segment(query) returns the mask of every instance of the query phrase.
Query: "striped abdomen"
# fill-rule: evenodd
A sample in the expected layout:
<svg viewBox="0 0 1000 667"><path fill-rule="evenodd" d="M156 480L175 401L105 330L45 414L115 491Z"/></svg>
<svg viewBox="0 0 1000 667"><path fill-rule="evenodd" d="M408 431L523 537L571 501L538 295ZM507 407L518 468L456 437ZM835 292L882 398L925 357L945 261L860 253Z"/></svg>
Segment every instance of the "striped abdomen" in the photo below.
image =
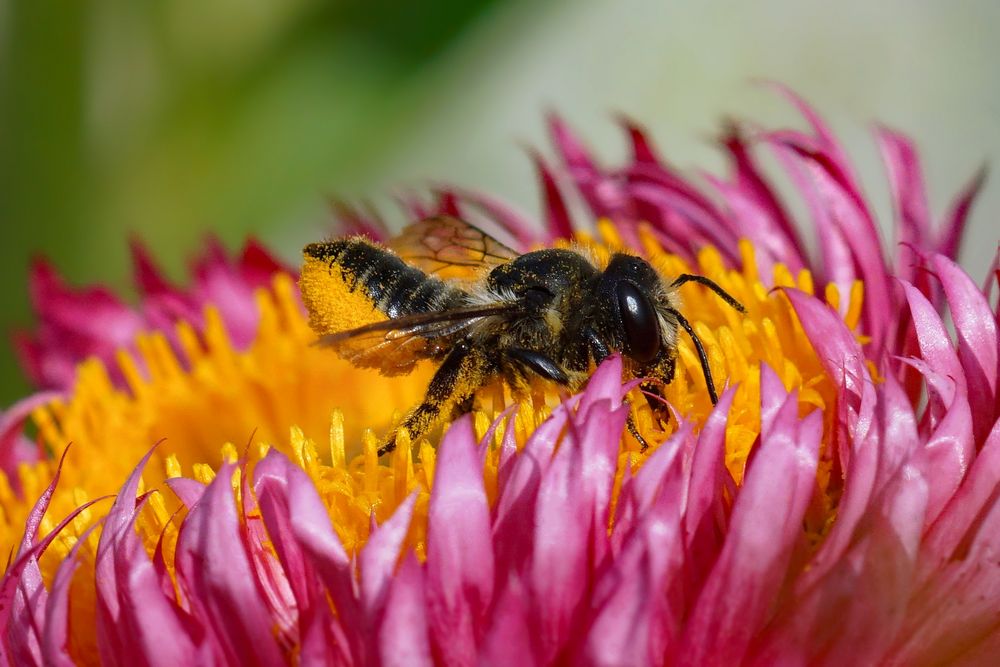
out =
<svg viewBox="0 0 1000 667"><path fill-rule="evenodd" d="M390 319L412 314L437 311L460 303L464 296L464 292L407 264L397 255L362 238L356 237L321 243L309 244L304 250L306 256L325 263L331 272L339 271L341 278L351 292L361 291L376 308Z"/></svg>

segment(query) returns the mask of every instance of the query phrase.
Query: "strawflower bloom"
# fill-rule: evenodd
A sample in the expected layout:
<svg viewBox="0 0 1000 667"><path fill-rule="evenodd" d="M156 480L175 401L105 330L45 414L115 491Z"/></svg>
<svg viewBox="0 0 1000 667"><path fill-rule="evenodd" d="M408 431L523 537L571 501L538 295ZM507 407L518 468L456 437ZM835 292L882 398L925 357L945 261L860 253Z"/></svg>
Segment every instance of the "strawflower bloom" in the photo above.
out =
<svg viewBox="0 0 1000 667"><path fill-rule="evenodd" d="M785 91L806 117L810 131L729 129L723 142L734 167L729 177L686 178L665 164L640 128L626 124L634 155L623 169L602 169L559 119L551 120L560 166L536 157L545 197L544 232L501 202L477 193L445 188L433 203L406 198L412 217L446 212L504 227L522 248L579 242L600 258L621 247L644 256L668 276L693 271L713 279L747 307L743 316L695 284L681 288L685 310L707 348L713 375L727 385L713 407L693 345L681 337L676 377L664 392L674 416L664 425L641 405L617 355L600 364L582 393L567 398L541 382L522 398L497 383L478 392L472 413L378 461L376 439L421 398L432 368L394 379L353 367L313 343L293 276L280 270L254 296L253 334L242 339L227 325L225 296L165 327L151 321L108 359L79 359L69 391L28 398L0 417L0 535L12 554L0 585L0 656L10 664L651 665L815 664L988 665L1000 652L1000 408L997 310L954 259L981 175L976 177L937 224L931 221L916 151L907 138L883 128L876 134L890 175L899 242L887 261L878 226L842 149L814 111ZM818 259L807 253L791 214L755 161L759 150L772 150L806 204L820 242ZM382 235L383 223L371 213L337 205L347 226ZM597 223L585 226L569 214L572 195L583 199ZM643 453L625 429L629 409L652 448ZM37 358L53 358L91 347L55 344ZM38 437L27 440L19 427L29 413ZM61 334L88 336L70 315Z"/></svg>
<svg viewBox="0 0 1000 667"><path fill-rule="evenodd" d="M131 245L135 284L141 299L141 308L132 308L107 289L99 286L78 290L67 287L54 268L42 259L35 260L31 268L29 291L39 322L36 332L16 334L14 341L25 373L36 386L54 389L70 389L74 384L76 366L83 359L93 357L103 361L117 384L124 385L124 380L115 361L118 350L126 349L135 354L137 334L156 330L164 332L178 350L175 324L186 321L199 332L205 327L204 308L215 304L235 347L244 349L255 338L259 317L254 298L255 290L269 285L275 274L289 271L255 240L248 241L237 258L231 259L216 239L210 239L204 251L192 264L193 285L187 290L176 288L164 277L145 247L136 240Z"/></svg>

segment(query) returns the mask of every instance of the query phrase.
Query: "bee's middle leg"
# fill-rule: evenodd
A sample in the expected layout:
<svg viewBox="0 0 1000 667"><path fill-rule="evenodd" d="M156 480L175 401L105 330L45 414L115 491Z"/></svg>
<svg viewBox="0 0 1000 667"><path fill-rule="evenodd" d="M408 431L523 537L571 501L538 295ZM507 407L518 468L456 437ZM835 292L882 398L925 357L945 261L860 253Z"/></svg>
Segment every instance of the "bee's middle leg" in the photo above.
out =
<svg viewBox="0 0 1000 667"><path fill-rule="evenodd" d="M482 353L474 349L466 340L456 345L447 356L432 378L422 403L406 416L402 422L390 435L378 451L379 457L396 449L397 433L404 428L412 440L421 437L442 418L442 412L447 408L457 406L472 397L475 391L482 385L487 373L487 363Z"/></svg>

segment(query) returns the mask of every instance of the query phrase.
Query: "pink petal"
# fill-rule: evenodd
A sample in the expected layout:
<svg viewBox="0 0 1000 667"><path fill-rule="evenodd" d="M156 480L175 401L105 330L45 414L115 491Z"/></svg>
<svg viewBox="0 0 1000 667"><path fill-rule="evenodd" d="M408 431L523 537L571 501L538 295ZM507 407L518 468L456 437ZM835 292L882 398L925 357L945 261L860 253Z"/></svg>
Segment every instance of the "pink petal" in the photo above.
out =
<svg viewBox="0 0 1000 667"><path fill-rule="evenodd" d="M37 533L57 485L68 448L63 453L52 481L36 502L27 518L22 539L13 563L9 563L0 582L0 658L14 664L41 664L41 647L45 626L45 609L49 595L44 586L38 560L64 527L90 506L106 498L99 498L85 504L60 521L52 531L36 543Z"/></svg>
<svg viewBox="0 0 1000 667"><path fill-rule="evenodd" d="M846 395L847 427L852 440L857 441L865 438L872 422L876 397L864 361L865 357L853 335L836 313L825 304L814 297L795 289L788 288L783 290L790 300L803 327L826 370ZM841 452L844 465L848 465L849 453Z"/></svg>
<svg viewBox="0 0 1000 667"><path fill-rule="evenodd" d="M524 585L516 573L511 572L505 583L500 589L497 603L490 615L491 623L483 642L478 665L517 665L521 667L528 667L541 664L533 651L533 631L530 623L529 614L530 602Z"/></svg>
<svg viewBox="0 0 1000 667"><path fill-rule="evenodd" d="M972 411L973 425L977 441L981 442L990 428L997 415L997 383L1000 376L1000 344L998 340L997 321L986 298L964 271L953 262L942 255L935 255L932 260L936 272L941 280L958 336L958 354L968 388Z"/></svg>
<svg viewBox="0 0 1000 667"><path fill-rule="evenodd" d="M573 238L573 227L572 220L555 178L542 157L538 153L533 153L532 157L536 165L536 169L542 182L546 229L550 230L546 241L551 242L557 238Z"/></svg>
<svg viewBox="0 0 1000 667"><path fill-rule="evenodd" d="M483 485L483 451L477 447L470 418L466 416L453 424L443 439L438 451L433 486L428 513L426 580L427 613L431 635L439 659L448 665L466 665L475 663L477 639L485 625L486 613L493 596L494 568L488 503Z"/></svg>
<svg viewBox="0 0 1000 667"><path fill-rule="evenodd" d="M68 652L70 605L69 593L73 577L79 565L78 554L80 548L87 543L91 534L99 524L94 524L83 533L58 568L53 580L47 605L42 647L42 651L44 663L49 666L68 667L75 664Z"/></svg>
<svg viewBox="0 0 1000 667"><path fill-rule="evenodd" d="M770 623L765 634L754 643L750 665L794 664L840 665L847 664L882 664L888 660L887 643L897 634L907 614L907 601L912 593L914 556L923 523L927 489L924 479L911 467L905 467L891 485L881 509L870 512L866 529L851 548L821 579L803 592L802 596L785 601L779 616Z"/></svg>
<svg viewBox="0 0 1000 667"><path fill-rule="evenodd" d="M943 220L941 239L938 246L938 252L952 260L957 258L961 242L965 235L965 229L974 203L985 182L988 170L983 166L974 175L969 183L958 195L951 205Z"/></svg>
<svg viewBox="0 0 1000 667"><path fill-rule="evenodd" d="M181 477L169 478L164 482L184 505L188 509L194 508L200 500L206 488L205 485L193 479Z"/></svg>
<svg viewBox="0 0 1000 667"><path fill-rule="evenodd" d="M918 659L926 664L956 664L958 657L978 643L997 635L997 601L1000 597L1000 567L996 555L1000 550L1000 502L996 502L995 495L983 512L959 557L945 563L914 599L912 608L899 635L902 646L896 647L895 652L902 664L915 663Z"/></svg>
<svg viewBox="0 0 1000 667"><path fill-rule="evenodd" d="M246 664L274 664L282 661L282 652L276 641L271 622L239 528L239 520L230 482L234 469L233 464L225 464L194 507L190 511L181 528L177 543L175 561L178 584L186 595L194 615L204 621L206 629L228 660Z"/></svg>
<svg viewBox="0 0 1000 667"><path fill-rule="evenodd" d="M754 208L764 212L771 228L778 232L786 240L784 251L779 257L795 272L795 266L804 266L807 262L805 248L794 225L790 219L779 199L754 160L742 136L738 125L732 123L723 137L722 142L730 156L733 172L733 189L753 204ZM742 229L743 217L737 215L733 225Z"/></svg>
<svg viewBox="0 0 1000 667"><path fill-rule="evenodd" d="M931 223L923 172L916 147L906 136L885 127L879 127L876 132L876 137L889 178L896 218L898 242L929 250L934 246L931 236ZM908 279L912 274L912 270L901 257L897 265Z"/></svg>
<svg viewBox="0 0 1000 667"><path fill-rule="evenodd" d="M136 494L143 470L154 450L150 449L133 471L119 493L105 520L95 559L95 581L97 593L97 630L102 659L106 664L136 664L142 662L152 665L190 664L199 658L199 648L192 637L173 598L164 595L160 579L135 530L135 522L144 500L137 503ZM171 642L163 642L163 635L171 637Z"/></svg>
<svg viewBox="0 0 1000 667"><path fill-rule="evenodd" d="M33 410L40 406L45 405L62 396L62 392L38 392L17 402L4 411L0 413L0 471L6 474L8 482L15 494L20 492L20 477L16 473L17 466L22 463L30 463L38 460L39 448L23 435L23 426Z"/></svg>
<svg viewBox="0 0 1000 667"><path fill-rule="evenodd" d="M830 154L818 151L804 139L786 137L777 139L792 150L792 157L811 178L816 198L823 211L823 220L816 219L818 225L831 225L830 230L840 235L850 254L850 264L846 264L846 258L829 255L829 260L840 264L825 267L840 281L849 276L853 279L855 270L864 280L866 289L864 307L866 332L872 336L872 356L877 357L886 341L892 319L891 292L887 277L888 271L882 252L880 236L872 218L856 191L843 180L846 165L838 164Z"/></svg>
<svg viewBox="0 0 1000 667"><path fill-rule="evenodd" d="M520 453L508 464L509 472L500 487L493 525L493 538L497 571L518 571L530 555L534 536L534 513L542 477L550 465L552 456L562 431L569 419L569 406L563 405L555 409L551 416L536 429ZM508 429L509 438L513 442L513 429Z"/></svg>
<svg viewBox="0 0 1000 667"><path fill-rule="evenodd" d="M355 587L353 565L331 525L326 506L306 473L276 450L271 450L255 471L255 485L263 506L266 498L270 520L267 525L276 527L271 538L280 540L288 565L288 570L297 598L307 601L306 609L325 608L325 601L313 571L326 589L337 611L338 627L333 632L344 640L338 643L337 650L348 652L356 662L363 662L363 621Z"/></svg>
<svg viewBox="0 0 1000 667"><path fill-rule="evenodd" d="M934 307L918 289L906 281L899 281L902 286L908 303L922 358L938 373L952 380L951 385L958 384L965 388L965 375L944 325ZM944 393L938 397L942 403L950 403L953 399L954 391Z"/></svg>
<svg viewBox="0 0 1000 667"><path fill-rule="evenodd" d="M729 387L724 391L717 404L703 425L693 452L690 468L690 478L683 516L684 540L688 555L686 566L689 586L700 588L711 567L711 560L721 547L717 521L722 497L722 477L729 474L724 465L726 427L729 411L736 392L735 387Z"/></svg>
<svg viewBox="0 0 1000 667"><path fill-rule="evenodd" d="M961 486L951 499L928 532L924 542L924 575L943 564L946 559L955 558L955 551L960 548L967 535L977 527L992 503L996 503L996 490L1000 484L1000 420L997 420Z"/></svg>
<svg viewBox="0 0 1000 667"><path fill-rule="evenodd" d="M240 502L241 525L244 530L244 539L252 568L263 595L279 641L283 644L290 644L298 641L299 607L286 570L289 562L276 555L272 539L265 527L261 511L251 490L246 461L240 465L240 481L241 485ZM291 569L294 574L300 572L294 567L300 559L294 559Z"/></svg>
<svg viewBox="0 0 1000 667"><path fill-rule="evenodd" d="M397 509L390 518L370 536L360 556L361 574L361 597L366 616L375 623L380 616L388 593L404 541L409 527L417 497L417 493L412 493Z"/></svg>
<svg viewBox="0 0 1000 667"><path fill-rule="evenodd" d="M941 419L923 445L915 462L929 482L930 495L927 517L928 524L933 522L960 484L975 454L975 449L968 398L963 388L959 387L954 393L954 398ZM929 368L924 374L930 378L937 374Z"/></svg>
<svg viewBox="0 0 1000 667"><path fill-rule="evenodd" d="M382 624L378 634L379 657L383 667L413 667L430 666L441 660L432 658L427 619L428 601L425 597L423 572L414 555L410 554L404 559L399 571L392 581L392 585L387 597Z"/></svg>
<svg viewBox="0 0 1000 667"><path fill-rule="evenodd" d="M687 625L682 660L683 664L736 664L745 653L753 636L763 625L784 579L794 546L803 539L802 520L814 489L819 444L822 431L822 414L815 411L799 423L797 416L797 399L793 393L785 401L769 429L762 429L760 446L736 499L725 544L703 588ZM762 365L762 388L764 377L774 372Z"/></svg>
<svg viewBox="0 0 1000 667"><path fill-rule="evenodd" d="M592 378L581 400L576 419L572 418L562 444L541 479L534 511L534 539L529 568L528 580L536 605L536 622L542 663L550 661L571 631L577 606L583 595L587 570L601 560L609 545L607 537L608 507L616 460L628 411L622 404L621 360L616 356L601 365Z"/></svg>
<svg viewBox="0 0 1000 667"><path fill-rule="evenodd" d="M652 627L652 609L657 603L659 596L649 594L662 588L653 582L648 551L637 562L633 559L622 559L618 564L628 568L626 572L617 572L617 580L610 586L611 596L602 602L600 611L586 634L585 655L584 664L608 666L623 665L641 666L659 664L659 660L654 656L650 641L657 634ZM670 546L676 547L679 540L675 540Z"/></svg>

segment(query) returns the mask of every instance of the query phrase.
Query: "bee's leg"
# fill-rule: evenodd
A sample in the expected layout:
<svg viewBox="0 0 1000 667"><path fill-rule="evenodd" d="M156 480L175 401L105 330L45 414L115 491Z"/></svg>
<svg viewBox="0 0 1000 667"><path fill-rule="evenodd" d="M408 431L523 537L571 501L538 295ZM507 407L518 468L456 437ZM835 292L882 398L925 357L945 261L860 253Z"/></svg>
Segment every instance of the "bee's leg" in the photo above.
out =
<svg viewBox="0 0 1000 667"><path fill-rule="evenodd" d="M584 332L590 352L596 364L599 364L610 355L610 349L593 329L588 327ZM640 451L644 452L649 448L649 444L640 433L633 417L631 402L626 398L624 402L629 408L629 413L627 419L626 425L629 432L632 436L640 445Z"/></svg>
<svg viewBox="0 0 1000 667"><path fill-rule="evenodd" d="M606 358L610 355L610 349L598 335L593 328L587 327L583 332L586 339L587 345L596 365L598 365Z"/></svg>
<svg viewBox="0 0 1000 667"><path fill-rule="evenodd" d="M640 445L640 452L645 452L649 448L649 444L642 435L641 435L633 418L631 410L631 404L628 400L624 400L625 404L629 407L629 413L626 424L628 431L632 436Z"/></svg>
<svg viewBox="0 0 1000 667"><path fill-rule="evenodd" d="M456 417L471 412L474 407L474 395L469 395L464 399L456 403L453 412Z"/></svg>
<svg viewBox="0 0 1000 667"><path fill-rule="evenodd" d="M429 385L423 402L405 417L397 430L405 428L413 441L423 435L439 420L444 409L458 404L472 396L475 390L481 385L486 373L487 364L482 353L474 349L468 341L462 341L452 349L434 375ZM379 456L393 451L396 446L396 432L393 432L377 452Z"/></svg>
<svg viewBox="0 0 1000 667"><path fill-rule="evenodd" d="M543 378L564 386L569 384L569 378L563 368L550 358L541 353L523 348L511 348L505 351L506 356L520 366L538 375Z"/></svg>

